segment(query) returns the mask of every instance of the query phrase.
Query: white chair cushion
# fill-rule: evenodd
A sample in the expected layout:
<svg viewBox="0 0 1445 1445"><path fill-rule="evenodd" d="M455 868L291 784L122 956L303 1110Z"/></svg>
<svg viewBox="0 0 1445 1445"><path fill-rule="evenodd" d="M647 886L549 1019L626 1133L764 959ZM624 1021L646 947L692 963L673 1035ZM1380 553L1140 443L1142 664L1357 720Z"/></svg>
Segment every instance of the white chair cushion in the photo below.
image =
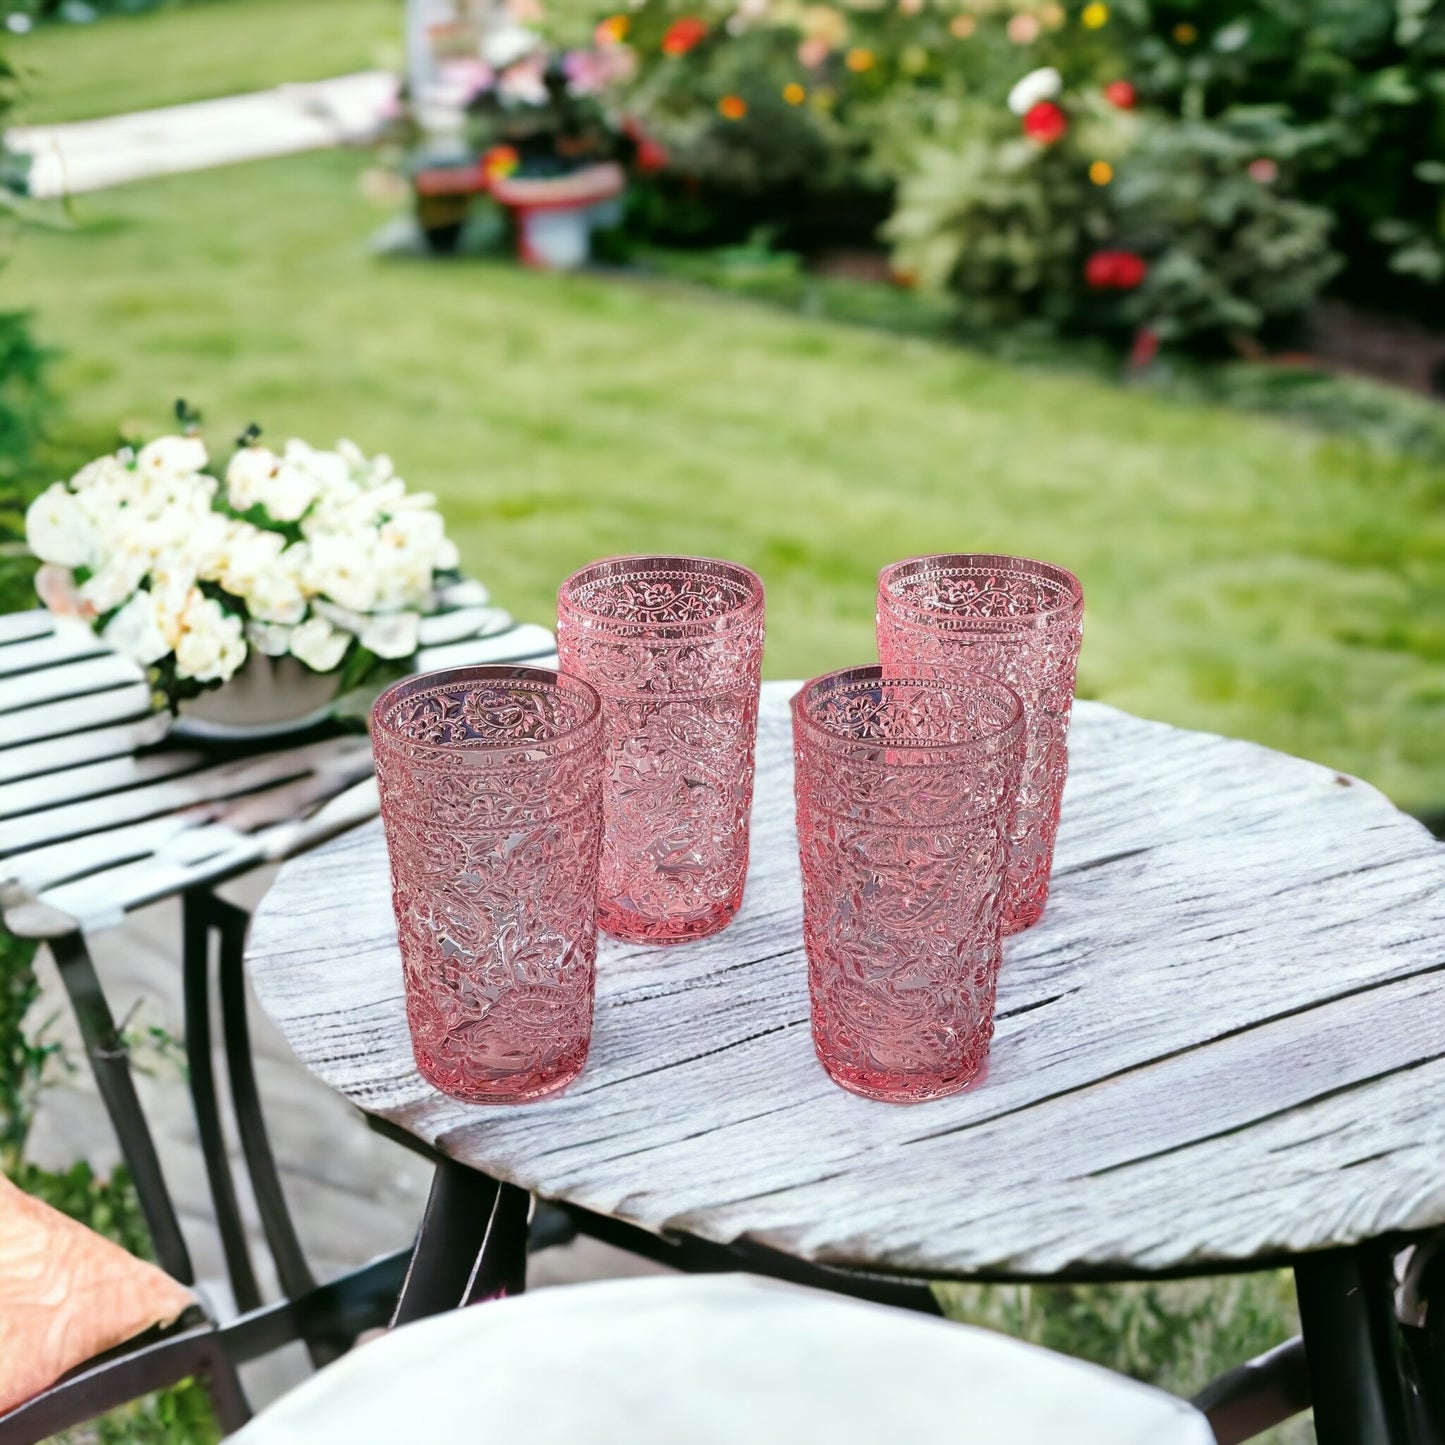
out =
<svg viewBox="0 0 1445 1445"><path fill-rule="evenodd" d="M743 1275L636 1279L561 1287L445 1314L399 1329L354 1351L266 1410L234 1438L241 1445L363 1445L415 1441L522 1442L526 1445L805 1445L809 1442L946 1442L961 1445L1214 1445L1205 1417L1170 1395L1087 1364L983 1330Z"/></svg>

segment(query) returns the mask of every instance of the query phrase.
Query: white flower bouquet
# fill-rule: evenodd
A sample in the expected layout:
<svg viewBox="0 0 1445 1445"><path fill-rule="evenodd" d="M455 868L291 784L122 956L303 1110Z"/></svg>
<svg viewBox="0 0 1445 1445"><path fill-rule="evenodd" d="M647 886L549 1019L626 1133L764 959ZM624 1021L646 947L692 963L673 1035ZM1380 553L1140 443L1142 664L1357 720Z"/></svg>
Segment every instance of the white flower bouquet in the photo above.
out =
<svg viewBox="0 0 1445 1445"><path fill-rule="evenodd" d="M453 572L459 560L430 494L409 493L384 454L369 458L348 441L322 451L294 438L278 453L256 443L254 427L241 441L219 478L207 472L207 447L195 434L168 436L91 461L67 482L56 482L30 505L26 517L29 548L43 561L36 588L52 612L84 619L115 649L148 670L158 706L170 707L232 679L253 651L275 658L294 657L316 674L338 674L338 692L359 685L389 660L406 658L417 650L419 617L431 606L438 575Z"/></svg>

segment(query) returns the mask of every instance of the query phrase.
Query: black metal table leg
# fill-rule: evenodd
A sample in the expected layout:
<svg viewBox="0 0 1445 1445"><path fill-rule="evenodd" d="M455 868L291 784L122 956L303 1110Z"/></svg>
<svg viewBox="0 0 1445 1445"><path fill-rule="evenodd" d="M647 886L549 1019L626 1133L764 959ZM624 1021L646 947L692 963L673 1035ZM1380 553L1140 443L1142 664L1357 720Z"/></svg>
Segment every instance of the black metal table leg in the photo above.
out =
<svg viewBox="0 0 1445 1445"><path fill-rule="evenodd" d="M1381 1241L1346 1250L1321 1253L1296 1261L1295 1274L1319 1445L1442 1445L1438 1422L1432 1422L1416 1360L1406 1344L1396 1317L1391 1249Z"/></svg>
<svg viewBox="0 0 1445 1445"><path fill-rule="evenodd" d="M49 943L79 1026L95 1080L135 1186L159 1264L177 1280L188 1284L194 1281L192 1265L175 1210L131 1076L126 1048L117 1030L82 934L77 931L52 939Z"/></svg>
<svg viewBox="0 0 1445 1445"><path fill-rule="evenodd" d="M250 1254L225 1144L215 1080L210 1021L210 924L205 891L192 889L183 896L183 980L185 1035L190 1088L199 1138L227 1269L238 1310L244 1313L259 1307L261 1297Z"/></svg>
<svg viewBox="0 0 1445 1445"><path fill-rule="evenodd" d="M520 1293L525 1287L527 1228L530 1198L527 1193L445 1157L438 1162L422 1223L391 1322L395 1326L485 1299Z"/></svg>

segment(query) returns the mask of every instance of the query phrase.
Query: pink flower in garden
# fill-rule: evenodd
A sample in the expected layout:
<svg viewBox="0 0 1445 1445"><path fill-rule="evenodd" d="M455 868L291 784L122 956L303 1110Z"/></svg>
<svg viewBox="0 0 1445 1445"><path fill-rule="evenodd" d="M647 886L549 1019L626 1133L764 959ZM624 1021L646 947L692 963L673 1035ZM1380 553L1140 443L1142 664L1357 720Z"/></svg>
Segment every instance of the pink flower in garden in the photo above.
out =
<svg viewBox="0 0 1445 1445"><path fill-rule="evenodd" d="M1106 99L1117 108L1130 111L1135 108L1137 103L1137 93L1135 88L1128 80L1116 80L1104 86L1103 93Z"/></svg>
<svg viewBox="0 0 1445 1445"><path fill-rule="evenodd" d="M1039 20L1031 14L1021 13L1012 17L1007 26L1007 33L1009 40L1016 44L1023 45L1031 44L1038 38L1041 28Z"/></svg>
<svg viewBox="0 0 1445 1445"><path fill-rule="evenodd" d="M1024 132L1029 138L1042 145L1052 144L1063 138L1067 132L1069 124L1067 115L1059 105L1052 101L1044 100L1033 105L1023 116L1022 123Z"/></svg>
<svg viewBox="0 0 1445 1445"><path fill-rule="evenodd" d="M815 69L824 64L831 52L831 47L828 41L821 37L811 37L803 40L800 44L797 51L799 62L807 68Z"/></svg>
<svg viewBox="0 0 1445 1445"><path fill-rule="evenodd" d="M524 58L509 66L501 75L497 88L499 93L505 98L533 105L544 105L548 98L545 77L547 61L545 56L539 53Z"/></svg>
<svg viewBox="0 0 1445 1445"><path fill-rule="evenodd" d="M632 51L621 47L614 47L604 51L570 51L564 57L562 63L569 93L575 96L585 96L599 94L613 84L627 78L636 66Z"/></svg>
<svg viewBox="0 0 1445 1445"><path fill-rule="evenodd" d="M1085 281L1094 290L1134 290L1145 280L1148 268L1143 258L1135 252L1123 250L1106 250L1096 252L1088 258L1085 267Z"/></svg>
<svg viewBox="0 0 1445 1445"><path fill-rule="evenodd" d="M1260 157L1249 163L1247 170L1250 177L1258 183L1266 185L1274 183L1278 179L1279 167L1273 159L1268 157Z"/></svg>

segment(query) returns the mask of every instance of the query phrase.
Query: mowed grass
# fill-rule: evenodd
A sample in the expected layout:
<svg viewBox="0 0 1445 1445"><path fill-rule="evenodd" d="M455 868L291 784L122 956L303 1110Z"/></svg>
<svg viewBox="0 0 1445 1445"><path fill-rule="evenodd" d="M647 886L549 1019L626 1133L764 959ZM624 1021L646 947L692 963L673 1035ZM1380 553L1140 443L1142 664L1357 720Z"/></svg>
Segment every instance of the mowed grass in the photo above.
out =
<svg viewBox="0 0 1445 1445"><path fill-rule="evenodd" d="M734 557L760 570L768 586L768 675L807 675L871 656L874 580L880 564L923 550L988 549L1052 558L1080 573L1088 596L1080 692L1151 717L1255 739L1369 779L1407 806L1445 803L1445 476L1438 471L1269 421L1161 401L1082 377L1024 371L939 345L808 321L682 289L599 276L538 275L493 262L377 259L365 242L383 217L360 193L364 156L333 152L162 180L76 200L70 233L26 235L0 281L8 304L32 308L39 336L63 351L54 378L69 406L56 440L56 467L113 443L117 422L135 418L158 430L178 394L202 408L212 437L225 441L253 419L272 437L351 438L392 454L410 483L439 492L467 563L517 615L550 624L557 581L587 559L616 551L679 550Z"/></svg>
<svg viewBox="0 0 1445 1445"><path fill-rule="evenodd" d="M18 125L72 121L213 98L298 81L316 80L378 66L400 66L403 28L402 0L207 0L203 3L112 18L87 26L51 25L5 42L9 58L21 74L22 93L13 119Z"/></svg>

